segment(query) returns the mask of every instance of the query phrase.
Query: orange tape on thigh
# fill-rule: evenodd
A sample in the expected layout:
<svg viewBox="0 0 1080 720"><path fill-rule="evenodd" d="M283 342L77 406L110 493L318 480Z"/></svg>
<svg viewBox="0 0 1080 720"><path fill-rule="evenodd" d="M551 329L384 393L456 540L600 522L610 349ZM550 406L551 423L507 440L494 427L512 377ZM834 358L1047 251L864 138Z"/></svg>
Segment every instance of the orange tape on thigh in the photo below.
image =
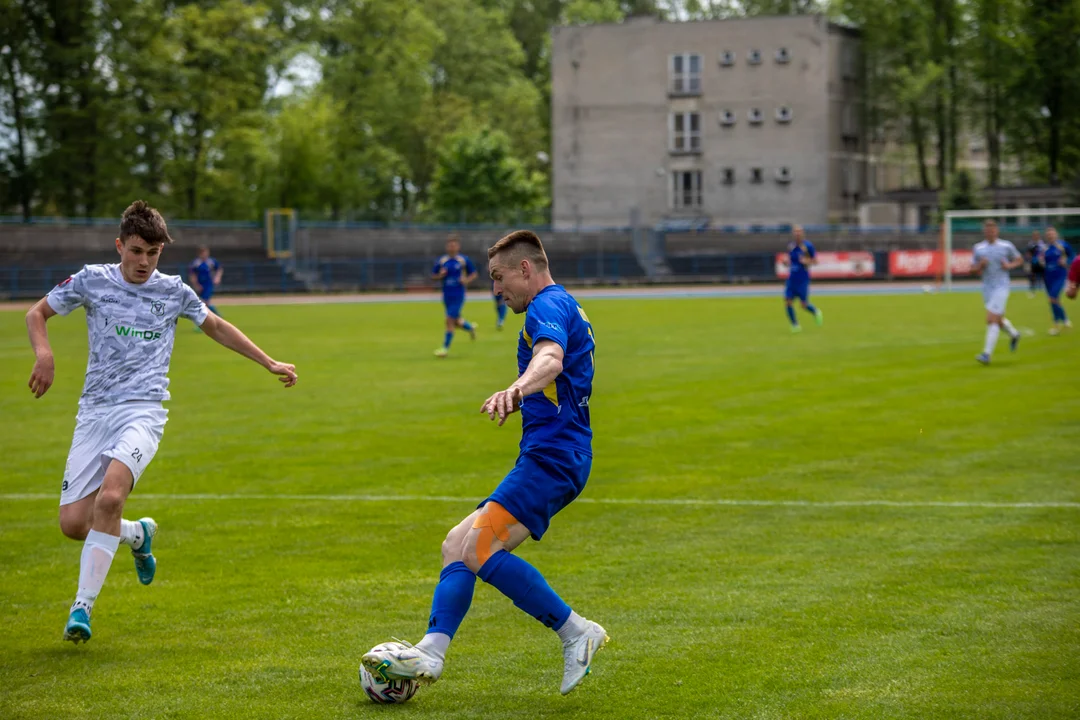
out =
<svg viewBox="0 0 1080 720"><path fill-rule="evenodd" d="M496 538L505 543L510 539L510 527L518 523L517 519L502 506L495 502L489 502L485 507L485 511L474 521L473 528L480 530L476 545L477 558L481 566L493 555L492 547Z"/></svg>

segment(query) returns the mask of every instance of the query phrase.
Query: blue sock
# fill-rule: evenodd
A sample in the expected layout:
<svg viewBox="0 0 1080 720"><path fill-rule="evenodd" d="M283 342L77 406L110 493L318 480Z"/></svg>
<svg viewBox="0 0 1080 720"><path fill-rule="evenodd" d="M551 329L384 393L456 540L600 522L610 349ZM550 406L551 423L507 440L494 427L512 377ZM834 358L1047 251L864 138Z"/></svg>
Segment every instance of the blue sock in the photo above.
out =
<svg viewBox="0 0 1080 720"><path fill-rule="evenodd" d="M812 314L816 314L816 309L813 305L808 303L805 307L805 308L808 312Z"/></svg>
<svg viewBox="0 0 1080 720"><path fill-rule="evenodd" d="M440 574L440 578L433 595L431 613L429 617L428 633L437 632L453 637L470 607L474 589L476 576L463 562L457 561L445 567Z"/></svg>
<svg viewBox="0 0 1080 720"><path fill-rule="evenodd" d="M471 323L467 321L464 321L462 327L464 330L468 331L472 331L473 327Z"/></svg>
<svg viewBox="0 0 1080 720"><path fill-rule="evenodd" d="M1068 317L1063 305L1062 306L1059 302L1056 306L1059 312L1061 320L1063 323L1068 321Z"/></svg>
<svg viewBox="0 0 1080 720"><path fill-rule="evenodd" d="M1051 303L1052 314L1055 321L1064 322L1064 316L1063 309L1059 304L1055 303Z"/></svg>
<svg viewBox="0 0 1080 720"><path fill-rule="evenodd" d="M505 320L507 313L507 307L504 303L498 306L497 311L498 321L501 325Z"/></svg>
<svg viewBox="0 0 1080 720"><path fill-rule="evenodd" d="M534 617L546 626L556 630L562 626L570 616L571 609L551 588L538 570L522 559L504 550L499 550L486 561L477 574L483 581L493 586L514 602L515 606Z"/></svg>
<svg viewBox="0 0 1080 720"><path fill-rule="evenodd" d="M790 321L793 326L798 324L793 306L787 304L786 309L788 317Z"/></svg>
<svg viewBox="0 0 1080 720"><path fill-rule="evenodd" d="M453 332L447 331L444 338L444 348L449 349L451 342L453 338Z"/></svg>

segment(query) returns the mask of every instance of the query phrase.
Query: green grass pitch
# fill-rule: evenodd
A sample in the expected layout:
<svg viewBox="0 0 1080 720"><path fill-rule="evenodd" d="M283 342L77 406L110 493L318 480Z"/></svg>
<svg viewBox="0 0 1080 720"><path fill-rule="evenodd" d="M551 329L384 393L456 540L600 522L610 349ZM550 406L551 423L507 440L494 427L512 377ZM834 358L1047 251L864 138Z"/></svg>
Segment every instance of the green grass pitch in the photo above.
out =
<svg viewBox="0 0 1080 720"><path fill-rule="evenodd" d="M59 371L51 393L36 402L25 387L32 363L20 312L0 312L0 718L1076 718L1080 708L1080 331L1051 339L1047 303L1014 292L1009 313L1017 327L1032 329L1014 356L1003 339L990 368L974 363L984 335L978 294L818 298L827 322L791 336L779 299L583 300L597 333L593 473L582 499L557 517L544 541L521 550L580 613L605 625L613 638L578 691L560 697L561 657L557 637L483 583L450 653L444 678L402 707L375 707L363 696L356 676L362 652L393 635L416 642L424 630L443 537L512 467L520 421L499 428L477 412L486 396L513 381L517 317L501 335L493 331L494 310L482 294L465 309L482 327L476 343L459 333L447 361L431 357L443 334L437 304L224 307L227 316L277 358L297 363L301 384L286 392L266 372L181 324L173 360L170 419L160 451L128 503L126 517L154 516L160 524L157 580L142 587L122 546L94 612L94 640L78 648L59 639L76 586L80 545L60 535L55 512L85 364L86 332L81 313L49 322Z"/></svg>

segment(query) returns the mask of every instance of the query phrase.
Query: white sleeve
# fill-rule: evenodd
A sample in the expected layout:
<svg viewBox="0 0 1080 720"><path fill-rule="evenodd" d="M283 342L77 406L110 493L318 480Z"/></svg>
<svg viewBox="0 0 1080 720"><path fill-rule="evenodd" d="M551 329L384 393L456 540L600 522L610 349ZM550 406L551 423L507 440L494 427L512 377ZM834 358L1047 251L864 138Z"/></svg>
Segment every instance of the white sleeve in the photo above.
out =
<svg viewBox="0 0 1080 720"><path fill-rule="evenodd" d="M1009 243L1009 257L1010 261L1019 258L1020 254L1018 250L1013 243Z"/></svg>
<svg viewBox="0 0 1080 720"><path fill-rule="evenodd" d="M59 315L66 316L78 307L85 305L86 301L87 268L85 266L79 272L63 281L51 290L46 297L48 305Z"/></svg>
<svg viewBox="0 0 1080 720"><path fill-rule="evenodd" d="M181 282L181 310L180 315L194 322L197 326L201 326L207 318L209 311L206 306L191 287Z"/></svg>

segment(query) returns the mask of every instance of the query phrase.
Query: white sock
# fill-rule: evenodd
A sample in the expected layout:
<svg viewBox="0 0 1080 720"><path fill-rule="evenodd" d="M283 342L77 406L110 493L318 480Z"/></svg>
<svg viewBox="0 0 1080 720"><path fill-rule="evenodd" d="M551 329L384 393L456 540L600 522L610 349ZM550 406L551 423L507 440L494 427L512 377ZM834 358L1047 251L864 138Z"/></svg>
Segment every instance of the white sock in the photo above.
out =
<svg viewBox="0 0 1080 720"><path fill-rule="evenodd" d="M141 522L121 519L120 543L137 550L142 546L144 537L143 526Z"/></svg>
<svg viewBox="0 0 1080 720"><path fill-rule="evenodd" d="M1019 334L1018 332L1008 319L1003 318L1001 322L1002 326L1009 335L1014 338Z"/></svg>
<svg viewBox="0 0 1080 720"><path fill-rule="evenodd" d="M90 529L81 556L78 592L71 611L80 608L85 609L89 614L102 587L121 538Z"/></svg>
<svg viewBox="0 0 1080 720"><path fill-rule="evenodd" d="M564 624L556 631L560 639L565 642L584 632L586 625L586 621L579 615L572 610L570 615Z"/></svg>
<svg viewBox="0 0 1080 720"><path fill-rule="evenodd" d="M427 654L438 659L441 663L445 661L445 655L452 639L448 634L437 632L432 632L425 635L423 639L415 645L416 648L422 650Z"/></svg>
<svg viewBox="0 0 1080 720"><path fill-rule="evenodd" d="M984 354L991 355L996 345L1001 330L997 324L988 324L986 332L986 337L984 349Z"/></svg>

